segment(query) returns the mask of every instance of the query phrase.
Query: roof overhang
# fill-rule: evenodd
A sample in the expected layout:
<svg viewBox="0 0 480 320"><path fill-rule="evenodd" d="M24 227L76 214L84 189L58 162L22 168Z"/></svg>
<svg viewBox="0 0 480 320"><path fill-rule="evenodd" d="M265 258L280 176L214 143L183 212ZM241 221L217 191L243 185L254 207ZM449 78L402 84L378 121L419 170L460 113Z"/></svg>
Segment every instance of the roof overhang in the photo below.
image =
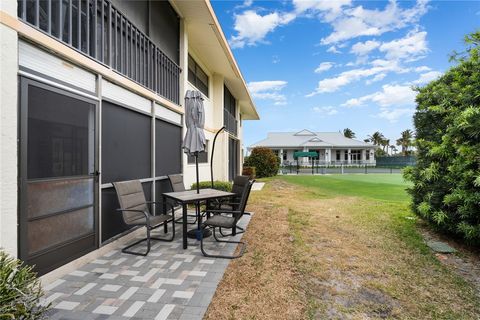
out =
<svg viewBox="0 0 480 320"><path fill-rule="evenodd" d="M207 68L210 72L220 74L224 76L226 85L238 101L242 118L246 120L258 120L259 116L254 103L242 74L230 48L209 0L186 1L182 0L170 0L184 20L187 34L189 47Z"/></svg>

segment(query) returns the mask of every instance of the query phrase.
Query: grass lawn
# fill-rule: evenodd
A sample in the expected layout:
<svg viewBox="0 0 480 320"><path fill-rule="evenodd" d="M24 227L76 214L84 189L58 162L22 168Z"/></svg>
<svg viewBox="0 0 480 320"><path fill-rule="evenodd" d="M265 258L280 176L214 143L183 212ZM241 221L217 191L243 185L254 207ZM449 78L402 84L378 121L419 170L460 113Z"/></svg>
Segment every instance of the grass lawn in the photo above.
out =
<svg viewBox="0 0 480 320"><path fill-rule="evenodd" d="M265 180L266 184L262 191L252 193L248 210L255 212L243 238L248 244L246 255L230 264L219 287L206 315L207 319L452 319L480 319L480 298L474 287L445 267L425 245L419 232L418 222L408 208L408 196L405 191L406 184L399 175L370 174L366 175L293 176L281 176Z"/></svg>

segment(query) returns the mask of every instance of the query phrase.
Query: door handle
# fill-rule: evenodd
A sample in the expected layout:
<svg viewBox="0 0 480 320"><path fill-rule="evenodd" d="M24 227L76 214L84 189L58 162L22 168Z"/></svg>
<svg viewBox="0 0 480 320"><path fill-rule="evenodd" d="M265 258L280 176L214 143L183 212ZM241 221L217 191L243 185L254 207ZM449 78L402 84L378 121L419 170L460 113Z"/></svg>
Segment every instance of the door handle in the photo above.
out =
<svg viewBox="0 0 480 320"><path fill-rule="evenodd" d="M100 171L96 170L93 172L89 173L89 175L93 175L98 177L100 175Z"/></svg>

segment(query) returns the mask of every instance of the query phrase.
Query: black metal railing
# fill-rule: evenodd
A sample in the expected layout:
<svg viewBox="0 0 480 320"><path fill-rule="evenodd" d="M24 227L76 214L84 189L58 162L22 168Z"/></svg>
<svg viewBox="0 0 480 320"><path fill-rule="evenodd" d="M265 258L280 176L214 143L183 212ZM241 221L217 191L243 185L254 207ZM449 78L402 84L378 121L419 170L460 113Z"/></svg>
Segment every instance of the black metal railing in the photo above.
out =
<svg viewBox="0 0 480 320"><path fill-rule="evenodd" d="M18 0L18 17L25 22L54 37L65 44L110 67L123 75L177 104L180 102L180 67L164 53L143 33L107 0Z"/></svg>
<svg viewBox="0 0 480 320"><path fill-rule="evenodd" d="M237 135L237 130L238 122L236 119L228 110L224 109L224 125L227 131L233 134L233 135Z"/></svg>

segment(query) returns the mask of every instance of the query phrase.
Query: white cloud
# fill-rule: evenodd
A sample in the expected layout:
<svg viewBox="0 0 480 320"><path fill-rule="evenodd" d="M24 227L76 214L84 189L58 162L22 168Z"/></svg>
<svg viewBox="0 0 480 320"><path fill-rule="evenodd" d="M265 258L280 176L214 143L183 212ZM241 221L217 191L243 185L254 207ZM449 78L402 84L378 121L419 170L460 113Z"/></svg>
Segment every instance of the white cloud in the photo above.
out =
<svg viewBox="0 0 480 320"><path fill-rule="evenodd" d="M380 52L385 52L385 58L389 60L396 60L403 59L408 62L417 60L424 57L428 52L429 50L427 46L426 38L427 32L414 30L408 33L405 37L387 42L383 43L379 48Z"/></svg>
<svg viewBox="0 0 480 320"><path fill-rule="evenodd" d="M404 68L400 67L396 61L374 60L371 68L361 68L348 70L341 73L337 76L332 78L326 78L318 82L317 88L311 93L306 96L311 97L318 94L325 93L334 92L338 90L342 87L351 83L352 82L357 81L363 78L374 77L372 80L377 81L381 80L384 76L378 74L386 74L388 72L393 72L400 73L405 72Z"/></svg>
<svg viewBox="0 0 480 320"><path fill-rule="evenodd" d="M251 6L252 6L253 2L253 0L246 0L240 5L235 6L235 8L236 10L241 9L247 8Z"/></svg>
<svg viewBox="0 0 480 320"><path fill-rule="evenodd" d="M341 13L344 8L351 6L352 0L293 0L293 4L295 8L295 12L298 14L312 14L314 15L319 14L326 22L331 21L337 18Z"/></svg>
<svg viewBox="0 0 480 320"><path fill-rule="evenodd" d="M374 77L373 78L366 81L366 84L369 85L375 82L377 82L382 80L386 77L386 73L382 73L378 74Z"/></svg>
<svg viewBox="0 0 480 320"><path fill-rule="evenodd" d="M437 71L432 71L425 73L421 74L419 78L411 83L414 83L412 84L421 85L426 84L436 79L442 75L442 73Z"/></svg>
<svg viewBox="0 0 480 320"><path fill-rule="evenodd" d="M326 51L330 53L341 53L341 51L340 51L335 47L337 46L330 46Z"/></svg>
<svg viewBox="0 0 480 320"><path fill-rule="evenodd" d="M362 106L371 101L380 107L379 112L375 117L386 119L390 122L396 122L401 117L408 115L412 115L414 111L413 104L414 106L416 93L410 86L404 85L396 85L388 84L383 86L381 91L374 92L374 93L357 98L353 98L348 100L340 106L349 108Z"/></svg>
<svg viewBox="0 0 480 320"><path fill-rule="evenodd" d="M408 106L413 105L415 101L416 93L410 86L402 85L394 85L389 84L382 86L382 90L356 99L351 99L342 105L347 107L364 105L366 102L370 101L375 103L381 107L400 106Z"/></svg>
<svg viewBox="0 0 480 320"><path fill-rule="evenodd" d="M247 85L253 97L257 99L264 100L272 100L274 103L274 105L285 105L287 102L285 95L280 92L287 84L287 81L275 80L270 81L266 81L250 82Z"/></svg>
<svg viewBox="0 0 480 320"><path fill-rule="evenodd" d="M271 32L278 27L290 23L295 17L295 15L291 13L281 13L275 12L264 15L259 15L255 10L248 10L240 14L235 15L234 29L237 31L237 35L231 37L229 40L230 45L234 48L241 48L245 46L253 46L260 42L265 42L264 38Z"/></svg>
<svg viewBox="0 0 480 320"><path fill-rule="evenodd" d="M404 116L412 116L415 110L412 108L398 108L396 109L382 109L379 111L381 112L376 115L376 117L385 119L392 123L396 122L400 118Z"/></svg>
<svg viewBox="0 0 480 320"><path fill-rule="evenodd" d="M427 0L418 0L414 7L403 9L398 6L396 0L390 0L384 10L373 9L373 10L363 8L363 6L359 6L343 10L330 21L326 20L326 22L331 22L334 31L329 35L321 40L321 43L326 45L344 41L361 36L365 36L380 35L386 32L400 29L417 22L421 16L427 12Z"/></svg>
<svg viewBox="0 0 480 320"><path fill-rule="evenodd" d="M330 69L334 66L334 63L330 62L323 62L313 71L316 73L320 73L326 71Z"/></svg>
<svg viewBox="0 0 480 320"><path fill-rule="evenodd" d="M413 70L416 72L421 72L430 71L431 69L430 67L426 66L420 66L418 67L417 67Z"/></svg>
<svg viewBox="0 0 480 320"><path fill-rule="evenodd" d="M319 113L323 115L327 115L329 116L333 115L338 114L338 110L335 107L331 106L324 106L322 107L313 107L312 109L315 113Z"/></svg>
<svg viewBox="0 0 480 320"><path fill-rule="evenodd" d="M353 53L357 55L365 55L374 50L380 46L380 42L373 40L367 40L369 41L362 42L358 42L352 46L351 51L351 53Z"/></svg>

